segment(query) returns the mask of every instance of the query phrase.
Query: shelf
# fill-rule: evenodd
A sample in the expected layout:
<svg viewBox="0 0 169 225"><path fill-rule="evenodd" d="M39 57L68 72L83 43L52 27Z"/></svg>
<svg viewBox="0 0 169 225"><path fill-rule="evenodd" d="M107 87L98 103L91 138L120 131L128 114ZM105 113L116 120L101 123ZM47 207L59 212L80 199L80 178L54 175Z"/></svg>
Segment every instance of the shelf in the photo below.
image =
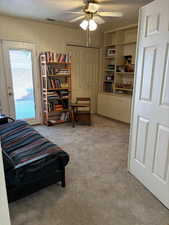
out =
<svg viewBox="0 0 169 225"><path fill-rule="evenodd" d="M109 47L121 45L130 45L135 44L138 42L135 40L133 41L131 41L119 43L109 44L105 44L104 47Z"/></svg>
<svg viewBox="0 0 169 225"><path fill-rule="evenodd" d="M116 74L120 74L129 75L134 75L134 72L116 72Z"/></svg>
<svg viewBox="0 0 169 225"><path fill-rule="evenodd" d="M49 116L55 115L62 112L69 112L71 110L67 109L65 109L58 111L54 111L49 112L47 111L43 111L48 114L49 114Z"/></svg>
<svg viewBox="0 0 169 225"><path fill-rule="evenodd" d="M110 70L109 71L108 69L103 71L107 72L115 72L115 70Z"/></svg>
<svg viewBox="0 0 169 225"><path fill-rule="evenodd" d="M110 56L106 56L103 58L108 59L113 59L116 55L117 54Z"/></svg>
<svg viewBox="0 0 169 225"><path fill-rule="evenodd" d="M45 64L66 64L70 65L72 63L68 62L48 62Z"/></svg>
<svg viewBox="0 0 169 225"><path fill-rule="evenodd" d="M131 98L131 95L130 94L122 93L118 93L108 92L104 92L104 91L99 94L112 96L119 97L124 97Z"/></svg>
<svg viewBox="0 0 169 225"><path fill-rule="evenodd" d="M48 112L49 116L55 115L56 114L60 114L62 112L67 112L69 110L64 109L63 110L55 111Z"/></svg>
<svg viewBox="0 0 169 225"><path fill-rule="evenodd" d="M114 89L118 90L131 91L133 91L133 89L121 88L116 88Z"/></svg>
<svg viewBox="0 0 169 225"><path fill-rule="evenodd" d="M53 111L49 112L47 111L43 111L46 113L50 116L51 116L55 115L59 113L60 115L60 110L59 112L57 111Z"/></svg>
<svg viewBox="0 0 169 225"><path fill-rule="evenodd" d="M47 91L51 91L60 90L69 90L69 88L48 88Z"/></svg>
<svg viewBox="0 0 169 225"><path fill-rule="evenodd" d="M67 122L67 120L69 116L70 109L71 91L71 65L70 54L62 53L62 54L54 52L42 52L41 54L40 52L41 77L42 93L43 119L43 123L48 126L50 126ZM61 59L66 61L58 62L58 60L57 56L62 57L64 56L64 58L58 58Z"/></svg>
<svg viewBox="0 0 169 225"><path fill-rule="evenodd" d="M104 47L109 47L116 46L115 42L114 44L104 44Z"/></svg>
<svg viewBox="0 0 169 225"><path fill-rule="evenodd" d="M48 125L54 125L64 123L66 122L63 120L48 120Z"/></svg>
<svg viewBox="0 0 169 225"><path fill-rule="evenodd" d="M64 100L69 99L69 97L63 98L57 98L57 95L56 97L54 96L53 95L51 99L51 96L46 96L48 97L48 101L57 100ZM46 97L45 96L45 98L46 98ZM55 97L55 98L54 99L54 97Z"/></svg>
<svg viewBox="0 0 169 225"><path fill-rule="evenodd" d="M46 75L49 77L66 77L71 75L69 74L57 74L53 75Z"/></svg>
<svg viewBox="0 0 169 225"><path fill-rule="evenodd" d="M117 43L117 45L129 45L136 44L136 39L135 41L131 41L127 42Z"/></svg>

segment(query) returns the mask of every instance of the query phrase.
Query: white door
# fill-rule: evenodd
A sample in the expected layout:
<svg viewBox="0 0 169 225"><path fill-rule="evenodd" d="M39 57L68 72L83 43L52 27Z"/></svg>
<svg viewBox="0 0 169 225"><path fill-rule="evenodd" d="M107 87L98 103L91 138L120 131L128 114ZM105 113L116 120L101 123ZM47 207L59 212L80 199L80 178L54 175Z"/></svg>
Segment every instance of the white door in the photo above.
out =
<svg viewBox="0 0 169 225"><path fill-rule="evenodd" d="M40 89L38 77L36 69L36 61L35 48L34 44L20 42L4 41L2 43L2 56L4 63L4 73L0 76L3 76L3 87L1 86L1 92L6 92L6 97L0 100L5 102L2 104L5 105L4 109L6 113L13 117L13 118L26 120L32 123L40 121Z"/></svg>
<svg viewBox="0 0 169 225"><path fill-rule="evenodd" d="M99 84L100 70L99 65L100 67L99 60L99 49L93 48L78 47L72 46L74 47L69 47L68 46L67 51L71 53L72 61L72 100L75 101L76 97L90 97L91 99L91 104L92 112L95 113L97 108L97 99Z"/></svg>
<svg viewBox="0 0 169 225"><path fill-rule="evenodd" d="M169 208L169 0L157 0L146 6L140 10L138 47L137 56L137 62L135 86L133 105L132 125L130 141L130 160L129 169L133 175L141 181L165 206Z"/></svg>

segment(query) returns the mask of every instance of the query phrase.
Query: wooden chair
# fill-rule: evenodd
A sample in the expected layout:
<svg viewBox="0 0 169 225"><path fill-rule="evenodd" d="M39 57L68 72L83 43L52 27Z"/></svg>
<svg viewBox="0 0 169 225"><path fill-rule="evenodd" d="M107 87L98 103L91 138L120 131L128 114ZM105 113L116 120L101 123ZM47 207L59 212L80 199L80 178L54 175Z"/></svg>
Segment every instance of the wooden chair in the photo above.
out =
<svg viewBox="0 0 169 225"><path fill-rule="evenodd" d="M76 100L76 104L79 105L77 104L81 105L79 104L84 104L87 106L79 107L77 106L76 108L75 117L77 124L84 125L91 125L91 99L87 97L77 97Z"/></svg>

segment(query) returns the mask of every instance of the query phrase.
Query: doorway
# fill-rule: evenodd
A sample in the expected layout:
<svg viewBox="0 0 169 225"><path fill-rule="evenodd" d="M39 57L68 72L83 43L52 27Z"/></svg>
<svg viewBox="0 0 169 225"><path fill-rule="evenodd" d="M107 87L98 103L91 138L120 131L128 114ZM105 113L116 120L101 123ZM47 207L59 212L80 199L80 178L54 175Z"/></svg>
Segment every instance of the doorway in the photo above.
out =
<svg viewBox="0 0 169 225"><path fill-rule="evenodd" d="M36 67L35 48L34 44L18 42L6 41L2 41L2 56L4 64L4 83L2 86L2 92L7 94L1 100L4 107L2 107L5 111L5 113L16 119L26 120L31 123L39 122L40 118L40 106L38 106L39 102L40 94L37 92L41 89L38 89L39 85L38 76L37 77Z"/></svg>

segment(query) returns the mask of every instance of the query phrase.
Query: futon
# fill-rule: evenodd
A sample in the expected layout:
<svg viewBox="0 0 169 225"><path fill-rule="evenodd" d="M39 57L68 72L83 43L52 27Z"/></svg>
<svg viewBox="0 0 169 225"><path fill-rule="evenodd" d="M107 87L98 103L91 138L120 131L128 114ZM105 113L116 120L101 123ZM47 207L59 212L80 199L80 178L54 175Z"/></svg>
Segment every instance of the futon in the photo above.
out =
<svg viewBox="0 0 169 225"><path fill-rule="evenodd" d="M65 187L65 168L69 161L69 155L58 146L47 139L40 134L25 121L18 120L0 125L0 135L4 167L6 183L8 197L8 201L11 202L21 198L42 188L60 181L63 187Z"/></svg>

